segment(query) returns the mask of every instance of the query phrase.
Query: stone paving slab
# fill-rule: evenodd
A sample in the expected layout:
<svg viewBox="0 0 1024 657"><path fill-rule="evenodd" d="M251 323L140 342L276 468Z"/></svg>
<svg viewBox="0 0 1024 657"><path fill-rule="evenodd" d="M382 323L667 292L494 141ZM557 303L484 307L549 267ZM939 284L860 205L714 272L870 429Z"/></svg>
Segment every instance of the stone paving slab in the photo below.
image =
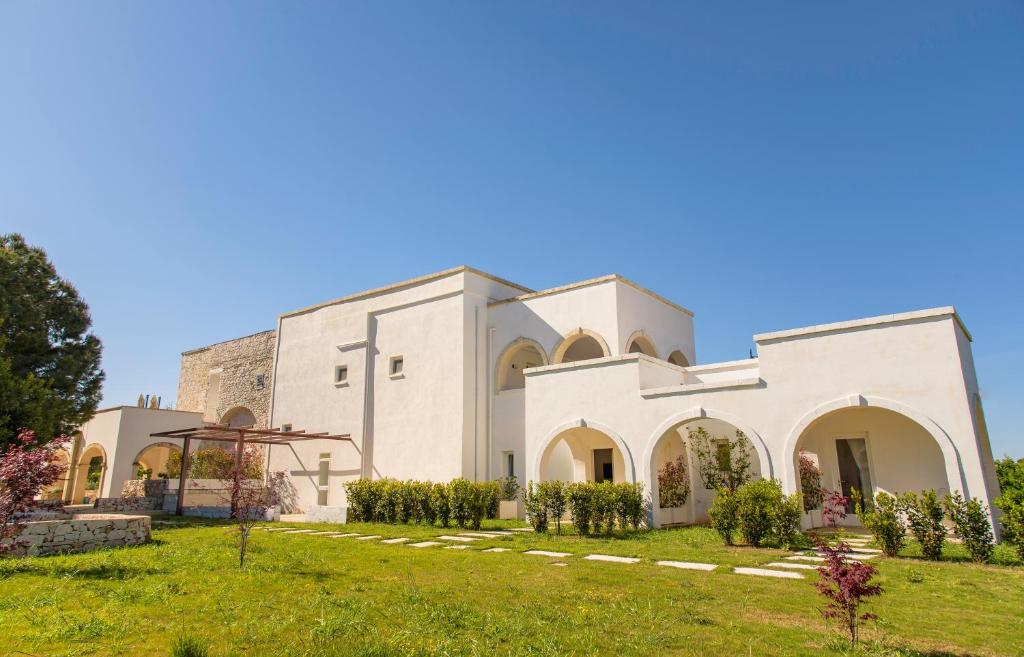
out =
<svg viewBox="0 0 1024 657"><path fill-rule="evenodd" d="M562 562L553 562L549 564L552 566L561 567L565 567L569 564Z"/></svg>
<svg viewBox="0 0 1024 657"><path fill-rule="evenodd" d="M711 564L692 562L688 562L664 560L662 561L657 561L656 565L676 568L681 569L708 571L712 571L717 568L717 564Z"/></svg>
<svg viewBox="0 0 1024 657"><path fill-rule="evenodd" d="M755 568L737 567L733 569L733 573L740 574L758 576L782 578L795 579L805 579L801 573L765 569L761 568Z"/></svg>
<svg viewBox="0 0 1024 657"><path fill-rule="evenodd" d="M879 554L860 554L852 552L848 552L843 554L844 557L848 559L863 560L869 560L877 557ZM814 551L814 552L801 553L805 556L812 557L818 557L824 559L823 552Z"/></svg>
<svg viewBox="0 0 1024 657"><path fill-rule="evenodd" d="M315 530L307 529L295 529L284 532L290 534L304 534L313 533Z"/></svg>
<svg viewBox="0 0 1024 657"><path fill-rule="evenodd" d="M446 549L461 550L470 549L470 546L466 545L449 545L444 548Z"/></svg>
<svg viewBox="0 0 1024 657"><path fill-rule="evenodd" d="M451 541L462 542L473 542L481 539L478 538L463 536L442 535L437 537L438 539Z"/></svg>
<svg viewBox="0 0 1024 657"><path fill-rule="evenodd" d="M433 541L421 541L423 542L412 543L406 544L410 547L419 548L423 548L441 545L444 543Z"/></svg>
<svg viewBox="0 0 1024 657"><path fill-rule="evenodd" d="M467 532L458 534L459 536L481 538L501 538L510 534L491 532Z"/></svg>
<svg viewBox="0 0 1024 657"><path fill-rule="evenodd" d="M766 564L769 567L808 570L817 570L818 566L809 564L790 562L773 562Z"/></svg>
<svg viewBox="0 0 1024 657"><path fill-rule="evenodd" d="M795 555L793 556L785 557L786 560L793 561L801 561L822 562L826 561L824 557L815 556L799 555Z"/></svg>
<svg viewBox="0 0 1024 657"><path fill-rule="evenodd" d="M332 534L335 532L321 531L316 531L308 534L311 536L324 535Z"/></svg>
<svg viewBox="0 0 1024 657"><path fill-rule="evenodd" d="M582 557L586 560L609 562L631 564L639 563L640 558L634 558L597 554L592 554Z"/></svg>
<svg viewBox="0 0 1024 657"><path fill-rule="evenodd" d="M484 552L503 552L510 551L510 548L494 547L495 548L489 548L482 551Z"/></svg>
<svg viewBox="0 0 1024 657"><path fill-rule="evenodd" d="M357 533L343 533L345 534L340 534L330 537L333 538L341 538L356 537L360 535Z"/></svg>
<svg viewBox="0 0 1024 657"><path fill-rule="evenodd" d="M274 532L279 532L292 530L294 528L288 527L281 527L277 528L267 528L267 531Z"/></svg>
<svg viewBox="0 0 1024 657"><path fill-rule="evenodd" d="M556 552L540 550L530 550L523 552L523 554L541 556L561 558L564 557L572 556L571 553Z"/></svg>
<svg viewBox="0 0 1024 657"><path fill-rule="evenodd" d="M534 532L533 528L525 527L521 528L513 528L509 531L516 532Z"/></svg>
<svg viewBox="0 0 1024 657"><path fill-rule="evenodd" d="M394 538L382 540L381 543L386 544L395 544L404 543L409 541L412 539L401 537L403 538Z"/></svg>
<svg viewBox="0 0 1024 657"><path fill-rule="evenodd" d="M360 536L356 538L356 540L363 541L383 538L382 537L381 535L368 535L366 536Z"/></svg>

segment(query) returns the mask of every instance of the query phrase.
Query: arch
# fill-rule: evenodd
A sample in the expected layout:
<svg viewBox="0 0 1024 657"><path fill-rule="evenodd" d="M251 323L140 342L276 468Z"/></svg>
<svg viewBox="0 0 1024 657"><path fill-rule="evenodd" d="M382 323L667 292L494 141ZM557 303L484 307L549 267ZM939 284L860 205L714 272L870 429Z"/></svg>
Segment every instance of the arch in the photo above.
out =
<svg viewBox="0 0 1024 657"><path fill-rule="evenodd" d="M232 427L254 427L256 424L256 418L254 413L248 408L244 406L237 406L230 409L221 415L219 424L226 425Z"/></svg>
<svg viewBox="0 0 1024 657"><path fill-rule="evenodd" d="M132 461L131 465L152 470L151 477L157 476L162 472L167 475L166 469L170 455L175 452L181 453L182 446L167 442L157 442L146 446L141 450ZM133 470L133 476L136 474Z"/></svg>
<svg viewBox="0 0 1024 657"><path fill-rule="evenodd" d="M824 417L840 410L859 407L884 409L897 413L914 422L932 437L940 450L944 461L946 476L951 492L959 492L969 498L969 493L963 473L963 469L959 454L950 437L927 415L905 404L873 395L854 394L822 404L804 415L795 425L787 437L784 448L784 472L783 487L790 493L795 492L799 486L795 453L801 439L807 430Z"/></svg>
<svg viewBox="0 0 1024 657"><path fill-rule="evenodd" d="M677 349L671 352L667 358L667 362L682 367L689 367L690 363L685 355L682 351Z"/></svg>
<svg viewBox="0 0 1024 657"><path fill-rule="evenodd" d="M549 364L545 350L537 341L524 337L519 337L511 342L503 349L496 362L495 373L495 390L499 391L525 388L525 378L522 373L525 368L535 366L533 362L538 361L541 366Z"/></svg>
<svg viewBox="0 0 1024 657"><path fill-rule="evenodd" d="M563 434L574 429L591 429L601 433L611 441L622 456L624 476L628 483L634 483L636 479L635 465L630 450L620 435L608 426L588 419L581 418L561 424L548 433L538 446L527 480L532 481L540 481L543 463L551 448L559 441L563 439Z"/></svg>
<svg viewBox="0 0 1024 657"><path fill-rule="evenodd" d="M647 333L643 330L637 330L626 340L624 353L642 353L657 359L658 355L657 349L653 341Z"/></svg>
<svg viewBox="0 0 1024 657"><path fill-rule="evenodd" d="M40 494L40 499L45 500L59 500L63 499L67 488L68 479L71 469L71 455L65 448L59 448L54 453L53 463L64 467L63 473L60 477L44 490Z"/></svg>
<svg viewBox="0 0 1024 657"><path fill-rule="evenodd" d="M105 477L109 462L104 447L98 443L91 443L83 448L76 465L75 481L73 486L71 499L71 503L79 503L85 496L86 491L96 490L96 497L101 496L105 481ZM95 475L98 471L98 476L93 477L97 482L95 488L88 485L91 474Z"/></svg>
<svg viewBox="0 0 1024 657"><path fill-rule="evenodd" d="M610 356L610 351L606 341L597 333L591 330L580 327L566 334L563 339L553 350L550 362L554 364L572 362Z"/></svg>

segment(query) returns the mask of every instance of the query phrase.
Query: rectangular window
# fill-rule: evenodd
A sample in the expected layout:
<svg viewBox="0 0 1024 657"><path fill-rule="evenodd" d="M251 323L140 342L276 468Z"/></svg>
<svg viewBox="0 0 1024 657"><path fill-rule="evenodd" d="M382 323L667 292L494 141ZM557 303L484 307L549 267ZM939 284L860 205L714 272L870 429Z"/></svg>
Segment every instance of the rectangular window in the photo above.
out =
<svg viewBox="0 0 1024 657"><path fill-rule="evenodd" d="M265 374L258 374L255 378L255 387L257 390L261 390L265 388Z"/></svg>
<svg viewBox="0 0 1024 657"><path fill-rule="evenodd" d="M329 481L331 458L330 453L321 453L319 460L318 485L318 505L324 506L328 504Z"/></svg>
<svg viewBox="0 0 1024 657"><path fill-rule="evenodd" d="M401 356L395 356L390 359L389 370L389 376L396 377L403 375L404 365L404 358Z"/></svg>
<svg viewBox="0 0 1024 657"><path fill-rule="evenodd" d="M283 424L281 428L281 430L285 432L289 432L292 431L292 425L290 424Z"/></svg>
<svg viewBox="0 0 1024 657"><path fill-rule="evenodd" d="M508 477L514 476L515 471L514 468L514 452L505 452L505 457L506 461L505 466L505 476Z"/></svg>
<svg viewBox="0 0 1024 657"><path fill-rule="evenodd" d="M336 366L334 373L334 383L339 384L347 383L347 379L348 373L347 366Z"/></svg>

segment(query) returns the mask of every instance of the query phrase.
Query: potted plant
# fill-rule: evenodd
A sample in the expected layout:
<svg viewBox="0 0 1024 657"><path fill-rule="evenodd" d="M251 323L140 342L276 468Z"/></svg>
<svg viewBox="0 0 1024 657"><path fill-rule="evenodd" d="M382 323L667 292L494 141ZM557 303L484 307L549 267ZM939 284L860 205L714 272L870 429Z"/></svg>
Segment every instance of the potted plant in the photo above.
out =
<svg viewBox="0 0 1024 657"><path fill-rule="evenodd" d="M518 504L518 495L520 487L515 476L511 475L498 480L501 491L501 499L499 505L499 509L498 518L504 520L513 520L518 519L519 515Z"/></svg>

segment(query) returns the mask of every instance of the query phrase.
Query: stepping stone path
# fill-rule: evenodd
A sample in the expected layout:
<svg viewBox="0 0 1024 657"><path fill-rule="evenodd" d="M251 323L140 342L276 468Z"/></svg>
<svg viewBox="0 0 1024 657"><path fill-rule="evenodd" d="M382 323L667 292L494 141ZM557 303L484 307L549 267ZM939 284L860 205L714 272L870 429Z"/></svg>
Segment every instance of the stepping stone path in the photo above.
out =
<svg viewBox="0 0 1024 657"><path fill-rule="evenodd" d="M445 549L463 550L467 549L471 546L465 545L450 545L445 547Z"/></svg>
<svg viewBox="0 0 1024 657"><path fill-rule="evenodd" d="M393 538L391 539L386 539L381 541L381 543L386 544L397 544L406 542L412 539L407 538Z"/></svg>
<svg viewBox="0 0 1024 657"><path fill-rule="evenodd" d="M333 538L343 538L356 537L360 535L357 533L343 533L345 534L340 534L330 537Z"/></svg>
<svg viewBox="0 0 1024 657"><path fill-rule="evenodd" d="M467 537L482 538L498 538L509 535L504 533L478 532L468 532L466 533L460 533L459 536Z"/></svg>
<svg viewBox="0 0 1024 657"><path fill-rule="evenodd" d="M363 541L377 539L379 539L383 537L379 535L369 535L367 536L361 536L356 538L356 540Z"/></svg>
<svg viewBox="0 0 1024 657"><path fill-rule="evenodd" d="M717 564L711 564L692 562L670 561L664 560L662 561L657 561L656 565L681 569L707 571L712 571L717 568Z"/></svg>
<svg viewBox="0 0 1024 657"><path fill-rule="evenodd" d="M522 554L541 556L560 558L571 556L571 553L555 552L551 551L537 550L530 550L525 552Z"/></svg>
<svg viewBox="0 0 1024 657"><path fill-rule="evenodd" d="M766 564L768 567L809 570L817 570L818 566L808 564L789 562L773 562Z"/></svg>
<svg viewBox="0 0 1024 657"><path fill-rule="evenodd" d="M822 562L826 561L824 557L815 556L799 555L795 555L793 556L785 557L786 560L793 561L801 561Z"/></svg>
<svg viewBox="0 0 1024 657"><path fill-rule="evenodd" d="M618 563L633 564L637 563L641 560L638 558L632 558L608 555L592 554L584 557L585 560L611 562Z"/></svg>
<svg viewBox="0 0 1024 657"><path fill-rule="evenodd" d="M568 565L567 563L561 562L553 562L549 564L552 566L563 567L564 567Z"/></svg>
<svg viewBox="0 0 1024 657"><path fill-rule="evenodd" d="M485 552L503 552L510 551L510 549L508 548L496 547L492 548L489 548L482 551Z"/></svg>
<svg viewBox="0 0 1024 657"><path fill-rule="evenodd" d="M739 574L770 577L793 579L804 579L803 575L799 573L765 569L759 568L735 567L732 572Z"/></svg>
<svg viewBox="0 0 1024 657"><path fill-rule="evenodd" d="M311 533L315 530L307 529L293 529L295 530L290 530L285 532L285 533L290 534L302 534Z"/></svg>
<svg viewBox="0 0 1024 657"><path fill-rule="evenodd" d="M433 547L431 546L443 545L443 543L432 541L422 541L424 542L410 543L408 545L409 547L420 548Z"/></svg>
<svg viewBox="0 0 1024 657"><path fill-rule="evenodd" d="M479 538L470 537L464 536L457 536L444 535L436 537L439 539L451 541L462 542L472 542L480 540Z"/></svg>

